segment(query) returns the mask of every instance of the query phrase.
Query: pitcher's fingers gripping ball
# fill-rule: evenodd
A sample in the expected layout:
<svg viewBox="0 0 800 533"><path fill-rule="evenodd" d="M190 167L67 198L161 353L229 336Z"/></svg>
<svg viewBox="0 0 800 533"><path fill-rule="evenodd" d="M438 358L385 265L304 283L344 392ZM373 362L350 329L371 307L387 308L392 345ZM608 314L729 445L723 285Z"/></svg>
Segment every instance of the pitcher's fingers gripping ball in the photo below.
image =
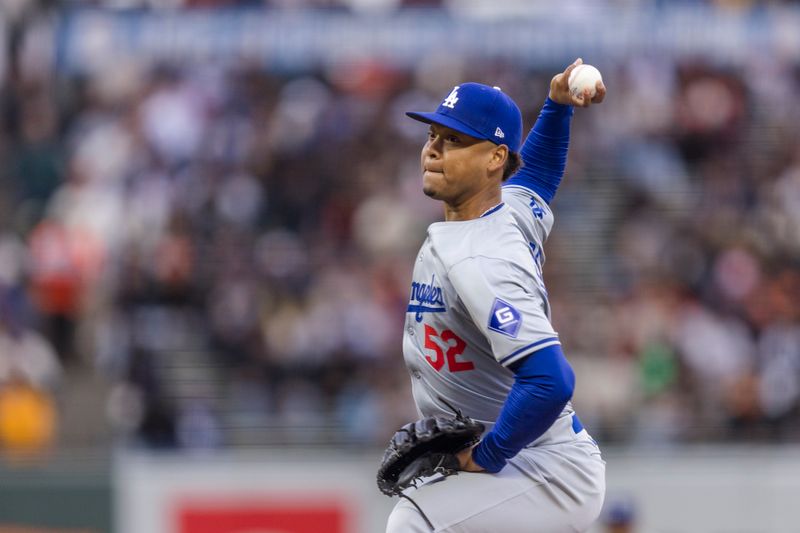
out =
<svg viewBox="0 0 800 533"><path fill-rule="evenodd" d="M601 73L596 67L583 63L582 59L578 59L561 73L554 76L551 81L551 94L565 102L577 107L588 107L592 104L598 104L604 100L606 93L606 88L603 82Z"/></svg>
<svg viewBox="0 0 800 533"><path fill-rule="evenodd" d="M602 77L600 71L594 66L586 64L581 64L574 68L568 79L570 90L574 97L584 94L587 89L589 98L596 97L598 84L602 82Z"/></svg>

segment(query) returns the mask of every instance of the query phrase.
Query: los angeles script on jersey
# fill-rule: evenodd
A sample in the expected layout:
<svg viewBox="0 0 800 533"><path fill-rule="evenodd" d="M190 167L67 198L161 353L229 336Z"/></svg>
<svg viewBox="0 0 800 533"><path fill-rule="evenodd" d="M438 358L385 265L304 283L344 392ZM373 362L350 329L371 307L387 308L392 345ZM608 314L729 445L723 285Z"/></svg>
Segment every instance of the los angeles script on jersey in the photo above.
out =
<svg viewBox="0 0 800 533"><path fill-rule="evenodd" d="M423 283L412 281L410 299L407 312L415 312L415 321L422 322L422 313L437 313L446 311L442 288L435 285L435 275L432 275L430 283Z"/></svg>

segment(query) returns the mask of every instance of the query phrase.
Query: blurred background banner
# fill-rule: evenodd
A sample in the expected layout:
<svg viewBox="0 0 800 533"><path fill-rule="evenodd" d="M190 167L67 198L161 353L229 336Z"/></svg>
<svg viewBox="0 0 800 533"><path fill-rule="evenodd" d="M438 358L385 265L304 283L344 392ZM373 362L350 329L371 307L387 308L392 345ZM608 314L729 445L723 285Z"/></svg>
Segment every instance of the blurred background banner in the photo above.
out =
<svg viewBox="0 0 800 533"><path fill-rule="evenodd" d="M303 495L313 496L308 513L347 533L379 532L391 505L374 487L374 469L394 429L416 417L400 343L414 257L429 224L442 218L441 206L421 195L419 157L426 127L404 118L404 110L435 108L441 95L465 79L500 86L521 105L526 128L533 125L553 75L579 56L600 68L610 93L603 104L575 114L566 178L552 205L557 219L544 266L556 329L577 375L576 411L608 456L609 499L598 531L786 533L784 497L795 494L800 431L800 104L800 5L787 1L564 0L559 3L505 0L2 0L0 15L0 527L124 533L181 533L211 521L224 529L198 533L245 533L240 528L315 528L293 524ZM229 513L247 516L247 526L224 526ZM337 491L333 480L352 473Z"/></svg>
<svg viewBox="0 0 800 533"><path fill-rule="evenodd" d="M704 2L680 2L638 6L625 2L587 2L579 8L553 10L537 2L498 4L453 2L449 10L411 9L401 11L379 8L358 14L343 9L327 11L240 9L235 10L143 11L72 10L61 19L58 32L59 66L73 73L98 71L124 59L152 62L176 61L193 63L246 60L270 69L291 70L312 68L316 65L363 60L389 61L396 66L412 67L435 48L444 47L455 57L500 58L525 66L560 65L588 52L602 61L615 61L635 55L640 57L653 54L669 58L700 55L712 59L740 64L753 54L796 61L800 55L800 9L769 5L754 14L747 9L722 11Z"/></svg>

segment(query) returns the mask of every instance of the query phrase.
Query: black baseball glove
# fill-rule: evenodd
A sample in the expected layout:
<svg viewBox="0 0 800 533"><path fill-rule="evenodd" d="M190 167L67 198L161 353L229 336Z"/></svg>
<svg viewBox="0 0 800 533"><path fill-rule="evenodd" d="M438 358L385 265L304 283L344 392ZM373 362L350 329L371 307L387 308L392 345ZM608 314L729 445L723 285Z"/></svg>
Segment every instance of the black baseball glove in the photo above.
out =
<svg viewBox="0 0 800 533"><path fill-rule="evenodd" d="M485 429L484 425L458 413L453 417L436 416L425 418L405 425L394 434L384 454L377 476L378 489L388 496L398 495L409 486L414 485L417 479L438 473L449 475L457 473L460 465L456 453L477 443Z"/></svg>

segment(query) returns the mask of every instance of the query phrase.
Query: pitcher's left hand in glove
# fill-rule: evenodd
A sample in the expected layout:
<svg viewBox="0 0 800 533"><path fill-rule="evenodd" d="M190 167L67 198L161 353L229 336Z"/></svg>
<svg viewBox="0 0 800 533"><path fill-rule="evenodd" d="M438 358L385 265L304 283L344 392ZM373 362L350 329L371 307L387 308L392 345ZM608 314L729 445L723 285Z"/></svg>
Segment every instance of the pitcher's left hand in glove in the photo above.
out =
<svg viewBox="0 0 800 533"><path fill-rule="evenodd" d="M414 485L417 479L440 473L444 475L454 475L461 467L457 453L472 447L479 441L484 429L484 425L458 413L455 417L434 416L422 419L404 426L393 436L385 452L377 477L378 488L386 495L398 495L409 486Z"/></svg>

